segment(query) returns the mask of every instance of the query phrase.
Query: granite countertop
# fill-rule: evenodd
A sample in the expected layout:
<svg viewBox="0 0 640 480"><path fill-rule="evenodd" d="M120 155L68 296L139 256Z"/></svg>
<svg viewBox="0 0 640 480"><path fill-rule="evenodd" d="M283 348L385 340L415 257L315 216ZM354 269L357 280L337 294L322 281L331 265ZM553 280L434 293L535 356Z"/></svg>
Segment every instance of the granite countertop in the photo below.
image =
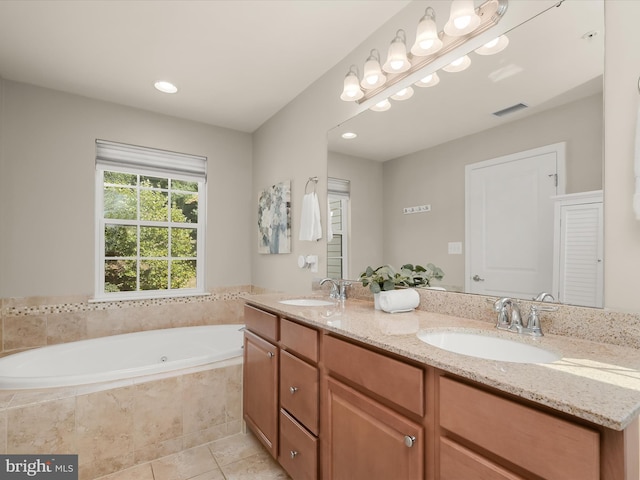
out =
<svg viewBox="0 0 640 480"><path fill-rule="evenodd" d="M284 305L279 300L302 297L282 294L245 295L246 302L308 325L317 327L443 370L615 430L623 430L640 412L640 351L636 349L548 334L541 338L532 338L497 330L490 323L418 310L405 313L391 314L374 310L372 302L350 299L331 306L316 307ZM416 335L419 330L482 330L487 334L536 345L561 355L563 359L547 364L525 364L488 360L449 352L422 342ZM327 300L326 296L305 295L304 298L320 298Z"/></svg>

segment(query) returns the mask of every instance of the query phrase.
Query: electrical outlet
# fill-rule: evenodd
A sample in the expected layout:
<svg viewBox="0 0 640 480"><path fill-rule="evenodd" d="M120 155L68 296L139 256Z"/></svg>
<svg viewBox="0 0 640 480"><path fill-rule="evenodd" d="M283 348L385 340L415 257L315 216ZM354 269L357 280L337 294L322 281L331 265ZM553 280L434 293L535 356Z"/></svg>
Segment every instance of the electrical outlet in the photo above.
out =
<svg viewBox="0 0 640 480"><path fill-rule="evenodd" d="M449 242L448 245L448 254L462 254L462 242Z"/></svg>

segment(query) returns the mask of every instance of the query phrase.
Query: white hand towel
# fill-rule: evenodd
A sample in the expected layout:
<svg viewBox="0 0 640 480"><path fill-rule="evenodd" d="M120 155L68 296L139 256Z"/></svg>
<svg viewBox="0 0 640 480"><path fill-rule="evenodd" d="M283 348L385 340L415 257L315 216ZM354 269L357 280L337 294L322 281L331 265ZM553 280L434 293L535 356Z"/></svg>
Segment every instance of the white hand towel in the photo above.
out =
<svg viewBox="0 0 640 480"><path fill-rule="evenodd" d="M636 217L636 219L640 220L640 102L638 108L636 125L635 140L634 169L635 179L635 192L633 198L633 207Z"/></svg>
<svg viewBox="0 0 640 480"><path fill-rule="evenodd" d="M308 241L318 241L322 236L320 220L320 212L318 200L316 193L312 192L304 195L303 200L301 214L301 223L300 227L299 240Z"/></svg>
<svg viewBox="0 0 640 480"><path fill-rule="evenodd" d="M420 302L420 297L417 291L413 289L400 289L394 290L380 292L379 297L379 305L382 310L389 313L397 313L410 311L416 308Z"/></svg>

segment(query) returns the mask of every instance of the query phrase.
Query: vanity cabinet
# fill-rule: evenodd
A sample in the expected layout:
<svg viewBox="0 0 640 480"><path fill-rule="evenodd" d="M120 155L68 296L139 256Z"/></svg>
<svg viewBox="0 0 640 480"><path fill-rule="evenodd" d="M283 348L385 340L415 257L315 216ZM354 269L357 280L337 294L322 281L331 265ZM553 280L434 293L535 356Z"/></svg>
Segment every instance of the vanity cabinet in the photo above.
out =
<svg viewBox="0 0 640 480"><path fill-rule="evenodd" d="M319 391L318 354L318 331L249 305L245 305L244 365L243 370L243 416L248 426L294 480L316 480L318 476Z"/></svg>
<svg viewBox="0 0 640 480"><path fill-rule="evenodd" d="M278 318L274 315L246 305L244 310L246 329L244 333L243 396L243 417L248 426L252 430L274 458L278 455L278 398L279 350L275 343L278 336Z"/></svg>
<svg viewBox="0 0 640 480"><path fill-rule="evenodd" d="M596 480L600 478L600 435L597 431L488 392L444 376L439 376L440 480L530 479L564 480L569 479Z"/></svg>
<svg viewBox="0 0 640 480"><path fill-rule="evenodd" d="M318 478L319 391L318 348L318 331L285 319L281 319L281 329L280 398L280 448L278 461L294 480L314 480Z"/></svg>
<svg viewBox="0 0 640 480"><path fill-rule="evenodd" d="M325 380L324 394L326 399L323 436L324 479L354 479L387 478L412 480L425 478L424 460L425 456L425 435L422 419L424 412L424 370L381 354L331 336L325 336L323 343L323 361L328 374Z"/></svg>
<svg viewBox="0 0 640 480"><path fill-rule="evenodd" d="M247 305L245 311L244 418L251 429L294 480L367 480L371 479L416 480L634 480L640 479L640 422L636 419L623 431L616 431L572 417L445 371L319 328L315 328Z"/></svg>

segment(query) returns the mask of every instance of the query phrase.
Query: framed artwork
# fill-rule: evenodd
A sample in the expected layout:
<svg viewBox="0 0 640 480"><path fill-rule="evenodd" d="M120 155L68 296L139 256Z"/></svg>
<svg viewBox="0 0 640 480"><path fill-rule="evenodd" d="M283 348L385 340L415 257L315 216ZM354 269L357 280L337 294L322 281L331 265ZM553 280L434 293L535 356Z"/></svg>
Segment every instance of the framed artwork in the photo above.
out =
<svg viewBox="0 0 640 480"><path fill-rule="evenodd" d="M285 181L272 186L265 189L260 193L258 203L258 233L259 237L258 252L262 254L278 254L291 253L291 181Z"/></svg>

